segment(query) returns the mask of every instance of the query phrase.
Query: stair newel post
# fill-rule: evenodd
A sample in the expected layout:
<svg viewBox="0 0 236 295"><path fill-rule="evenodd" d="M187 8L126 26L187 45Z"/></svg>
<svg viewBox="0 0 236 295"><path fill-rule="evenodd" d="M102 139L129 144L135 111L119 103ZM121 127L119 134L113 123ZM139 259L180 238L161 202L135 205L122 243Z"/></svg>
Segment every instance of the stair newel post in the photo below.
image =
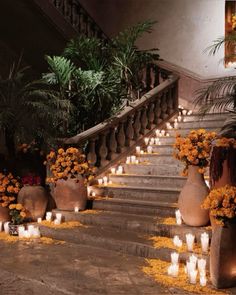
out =
<svg viewBox="0 0 236 295"><path fill-rule="evenodd" d="M140 132L141 126L140 117L141 115L140 110L137 110L135 114L134 122L133 126L134 132L134 139L137 140L140 136Z"/></svg>
<svg viewBox="0 0 236 295"><path fill-rule="evenodd" d="M147 109L145 105L142 110L141 117L141 134L145 134L146 133L147 123L148 125L147 114Z"/></svg>
<svg viewBox="0 0 236 295"><path fill-rule="evenodd" d="M117 145L116 134L117 129L116 127L112 127L109 134L108 145L108 152L109 150L108 156L109 160L113 160L115 157L117 149Z"/></svg>
<svg viewBox="0 0 236 295"><path fill-rule="evenodd" d="M97 161L97 157L95 148L96 140L97 139L93 138L89 140L88 146L88 150L87 159L91 164L95 166L95 165Z"/></svg>
<svg viewBox="0 0 236 295"><path fill-rule="evenodd" d="M150 130L152 127L154 120L154 103L150 103L148 106L147 116L148 118L148 123L147 128Z"/></svg>
<svg viewBox="0 0 236 295"><path fill-rule="evenodd" d="M168 93L164 92L161 97L161 117L162 119L166 119L168 117L167 110L168 107L167 102L167 94Z"/></svg>
<svg viewBox="0 0 236 295"><path fill-rule="evenodd" d="M162 121L161 117L160 119L161 112L160 101L161 103L160 98L161 97L157 97L154 108L154 124L156 125Z"/></svg>
<svg viewBox="0 0 236 295"><path fill-rule="evenodd" d="M133 121L133 116L129 116L127 120L126 131L126 146L130 147L128 146L130 146L132 141L134 137Z"/></svg>
<svg viewBox="0 0 236 295"><path fill-rule="evenodd" d="M100 160L100 166L106 166L104 165L108 164L107 155L108 155L108 151L106 139L107 138L106 135L108 134L104 133L100 135L99 142L99 147L98 152Z"/></svg>
<svg viewBox="0 0 236 295"><path fill-rule="evenodd" d="M125 141L124 123L122 122L119 123L117 138L118 147L117 148L118 153L122 153L124 151Z"/></svg>

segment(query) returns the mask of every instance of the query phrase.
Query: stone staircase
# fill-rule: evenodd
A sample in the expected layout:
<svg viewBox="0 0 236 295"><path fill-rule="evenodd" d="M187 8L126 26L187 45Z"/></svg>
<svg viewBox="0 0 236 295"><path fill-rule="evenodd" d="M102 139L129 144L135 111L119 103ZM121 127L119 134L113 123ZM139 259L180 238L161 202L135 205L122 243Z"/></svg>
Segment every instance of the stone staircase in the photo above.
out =
<svg viewBox="0 0 236 295"><path fill-rule="evenodd" d="M152 258L157 258L170 261L170 253L174 250L167 247L156 248L151 238L157 236L171 238L175 235L179 235L185 242L185 233L193 233L199 243L200 234L207 231L211 234L209 227L191 227L184 225L169 224L164 222L165 218L174 217L177 204L178 196L186 180L180 173L183 167L181 163L172 157L175 130L169 130L170 136L160 138L161 145L152 145L154 153L150 154L145 153L136 156L140 164L125 164L125 160L118 164L123 166L124 173L119 175L113 174L106 174L112 183L107 185L95 185L90 188L97 196L90 199L89 204L92 210L89 215L89 211L76 213L65 211L61 212L66 220L76 220L81 222L85 226L76 228L71 230L55 230L41 226L41 230L44 235L74 243L104 248L111 250L138 256ZM184 116L184 122L179 123L179 133L186 133L193 129L203 128L217 131L223 124L225 116L216 114L209 114L203 120L196 115ZM189 253L181 253L180 258L183 262L189 254ZM145 143L141 148L145 149ZM55 214L59 210L54 210Z"/></svg>

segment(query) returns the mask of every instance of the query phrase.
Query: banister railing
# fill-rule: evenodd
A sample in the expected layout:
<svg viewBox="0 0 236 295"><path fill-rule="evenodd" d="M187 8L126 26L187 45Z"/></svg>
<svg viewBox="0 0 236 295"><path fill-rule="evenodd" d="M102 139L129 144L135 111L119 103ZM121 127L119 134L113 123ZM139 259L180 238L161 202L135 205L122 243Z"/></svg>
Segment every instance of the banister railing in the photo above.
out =
<svg viewBox="0 0 236 295"><path fill-rule="evenodd" d="M94 165L98 167L98 172L102 172L111 165L118 161L134 149L137 144L141 144L144 137L152 133L154 129L162 125L178 112L178 81L179 77L176 75L170 75L164 79L159 85L148 92L139 99L135 101L115 116L73 137L69 138L64 141L65 145L71 145L76 146L84 151L89 161Z"/></svg>
<svg viewBox="0 0 236 295"><path fill-rule="evenodd" d="M82 6L79 2L78 0L50 0L53 4L61 13L66 19L74 28L79 34L82 34L88 37L96 37L105 41L109 39L103 31L97 24L94 20Z"/></svg>

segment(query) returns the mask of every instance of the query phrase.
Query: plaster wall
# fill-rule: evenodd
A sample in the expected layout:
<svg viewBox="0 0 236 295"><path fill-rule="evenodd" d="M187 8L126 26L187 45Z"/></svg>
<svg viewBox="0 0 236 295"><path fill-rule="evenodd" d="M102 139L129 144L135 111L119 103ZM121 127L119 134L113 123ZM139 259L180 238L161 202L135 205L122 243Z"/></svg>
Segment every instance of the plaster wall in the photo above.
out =
<svg viewBox="0 0 236 295"><path fill-rule="evenodd" d="M153 32L149 35L144 36L137 44L142 48L159 48L161 57L167 61L188 71L201 78L211 78L233 74L233 69L225 69L222 60L224 53L223 46L216 56L211 56L203 52L213 41L219 37L224 36L224 26L225 0L88 0L80 0L82 4L101 27L109 36L113 36L128 26L133 25L140 21L148 19L157 20L158 22L154 27Z"/></svg>

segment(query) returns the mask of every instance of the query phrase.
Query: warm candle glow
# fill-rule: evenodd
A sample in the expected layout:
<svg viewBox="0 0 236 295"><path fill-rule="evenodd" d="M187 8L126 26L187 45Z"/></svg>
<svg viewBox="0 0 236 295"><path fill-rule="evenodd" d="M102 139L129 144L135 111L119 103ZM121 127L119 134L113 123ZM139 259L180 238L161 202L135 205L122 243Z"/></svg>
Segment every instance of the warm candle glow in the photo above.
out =
<svg viewBox="0 0 236 295"><path fill-rule="evenodd" d="M175 252L172 252L171 255L171 263L174 264L178 264L179 257L179 253Z"/></svg>
<svg viewBox="0 0 236 295"><path fill-rule="evenodd" d="M208 252L209 242L209 235L205 232L201 234L201 243L202 251L203 253L207 253Z"/></svg>
<svg viewBox="0 0 236 295"><path fill-rule="evenodd" d="M187 247L188 251L193 251L193 248L195 236L191 234L186 234L186 239Z"/></svg>

